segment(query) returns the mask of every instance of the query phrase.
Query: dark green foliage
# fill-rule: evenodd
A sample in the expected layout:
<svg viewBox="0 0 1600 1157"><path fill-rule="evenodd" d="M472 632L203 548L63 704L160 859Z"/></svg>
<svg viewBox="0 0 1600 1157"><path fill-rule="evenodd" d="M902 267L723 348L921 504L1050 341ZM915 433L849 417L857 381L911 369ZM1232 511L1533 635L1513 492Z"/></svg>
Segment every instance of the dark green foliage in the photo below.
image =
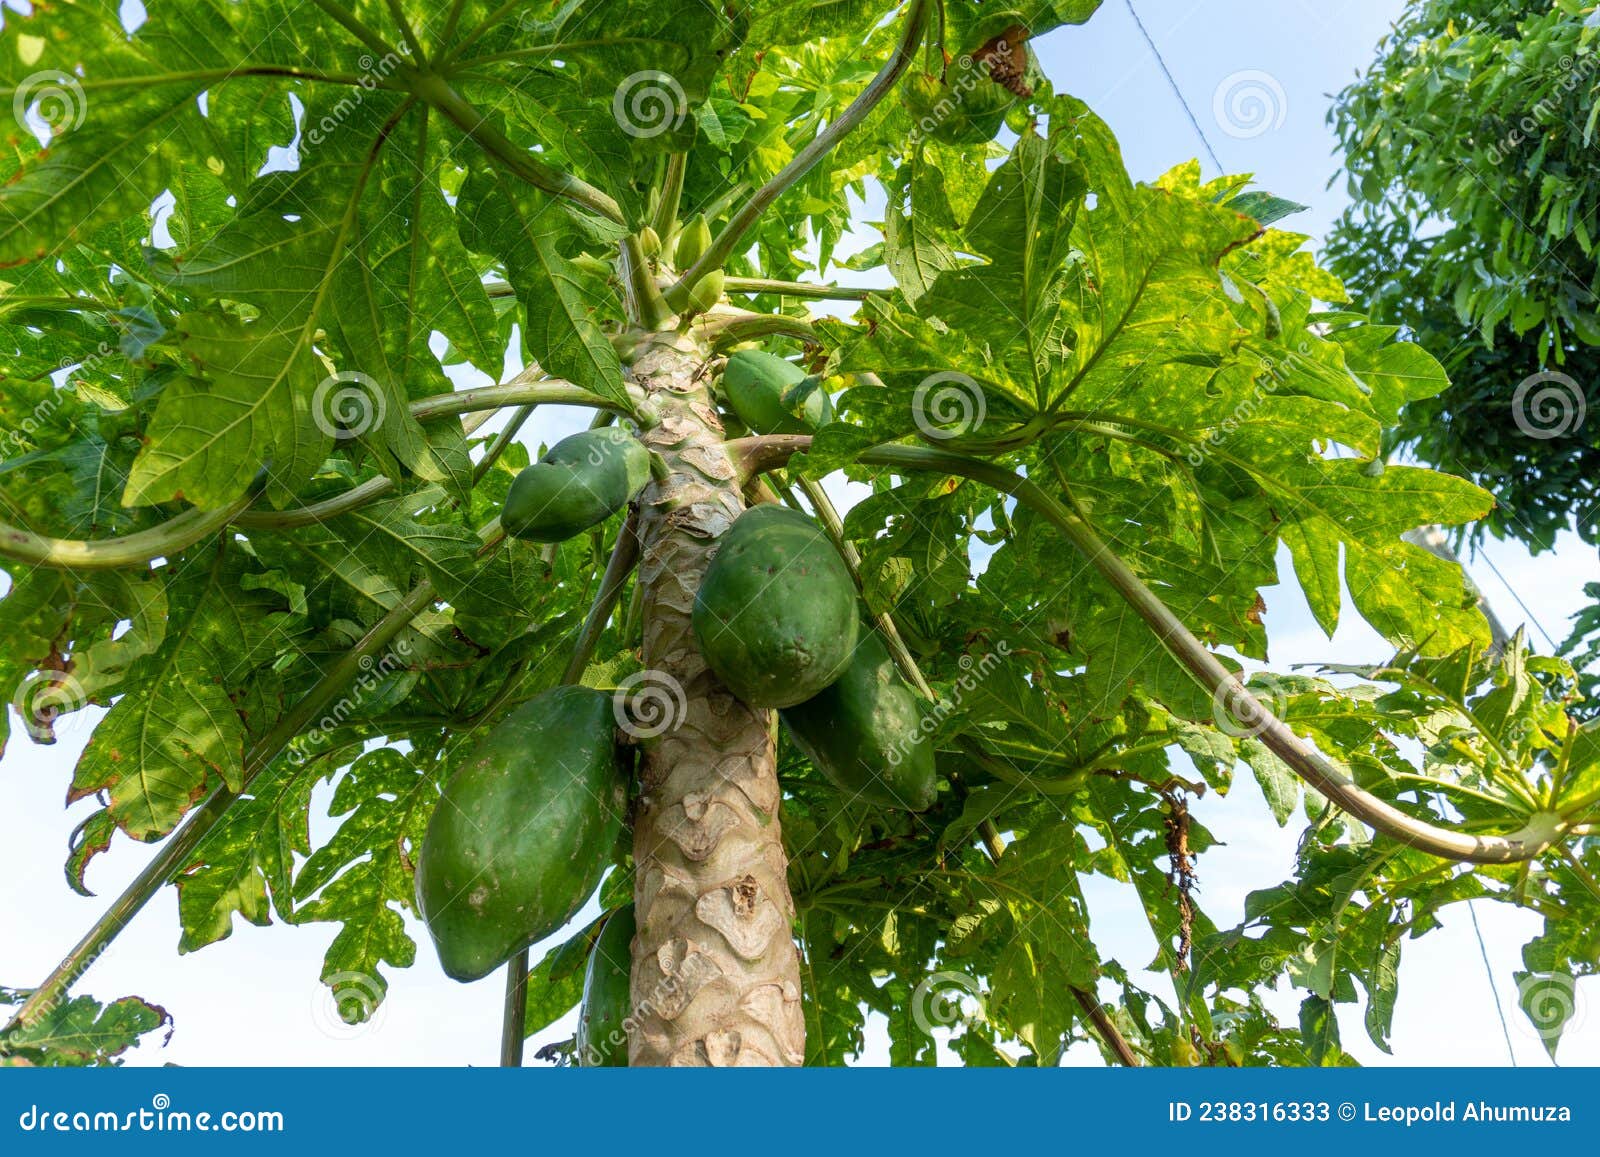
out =
<svg viewBox="0 0 1600 1157"><path fill-rule="evenodd" d="M1497 505L1469 534L1518 539L1536 552L1549 548L1560 531L1573 529L1590 545L1600 545L1600 429L1594 385L1600 372L1600 186L1595 150L1596 25L1576 4L1527 5L1510 0L1416 0L1381 45L1369 71L1340 94L1329 118L1341 140L1353 203L1327 241L1331 268L1345 280L1355 301L1379 321L1399 326L1444 363L1452 384L1435 397L1416 399L1404 410L1390 441L1451 472L1463 473L1495 493ZM1578 622L1564 648L1585 672L1591 702L1600 688L1591 616Z"/></svg>

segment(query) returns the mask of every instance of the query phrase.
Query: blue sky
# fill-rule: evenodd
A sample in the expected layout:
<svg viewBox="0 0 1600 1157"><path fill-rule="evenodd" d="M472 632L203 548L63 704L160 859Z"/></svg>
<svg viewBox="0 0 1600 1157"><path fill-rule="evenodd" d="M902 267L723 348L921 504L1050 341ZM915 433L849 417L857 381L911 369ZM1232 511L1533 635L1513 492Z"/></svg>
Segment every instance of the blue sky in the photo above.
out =
<svg viewBox="0 0 1600 1157"><path fill-rule="evenodd" d="M333 926L237 928L231 940L179 958L175 896L169 888L158 897L93 968L80 989L106 999L135 992L170 1009L179 1028L169 1048L146 1045L131 1058L135 1064L494 1064L497 1048L501 977L465 987L443 978L421 931L417 966L390 974L390 996L373 1025L346 1029L333 1014L317 975ZM1260 186L1311 207L1283 224L1318 238L1344 204L1325 120L1329 94L1351 80L1401 6L1392 0L1313 4L1302 0L1134 0L1225 171L1254 173ZM90 872L101 900L81 900L67 889L59 872L67 838L85 805L63 813L60 803L91 721L66 724L56 748L37 748L18 737L0 770L0 929L0 984L24 985L40 979L146 859L145 850L121 840ZM1510 976L1538 922L1523 913L1480 905L1487 970L1466 909L1452 909L1444 929L1406 948L1392 1062L1412 1064L1504 1064L1509 1048L1495 1010L1491 983L1497 986L1509 1026L1510 1048L1522 1064L1546 1063L1541 1043L1522 1022ZM1126 0L1109 0L1087 26L1060 30L1037 47L1056 88L1085 98L1118 132L1132 174L1144 180L1197 155L1209 177L1219 172L1134 24ZM1201 902L1220 926L1237 921L1248 890L1274 885L1289 874L1297 831L1276 829L1254 784L1244 774L1230 798L1200 800L1195 813L1224 843L1200 861ZM1596 570L1593 551L1569 538L1558 551L1534 560L1518 547L1495 545L1468 566L1500 615L1511 627L1528 619L1519 599L1558 640ZM1373 660L1386 654L1377 636L1350 615L1333 641L1322 636L1292 586L1265 591L1274 664ZM1155 947L1128 892L1096 884L1088 890L1102 949L1134 969L1151 959ZM1579 988L1580 1011L1562 1051L1563 1063L1600 1063L1600 1006L1600 991ZM584 416L542 411L521 436L531 449L583 425ZM1341 1009L1345 1043L1365 1064L1388 1061L1366 1042L1359 1005ZM1298 997L1286 993L1277 1007L1291 1021Z"/></svg>

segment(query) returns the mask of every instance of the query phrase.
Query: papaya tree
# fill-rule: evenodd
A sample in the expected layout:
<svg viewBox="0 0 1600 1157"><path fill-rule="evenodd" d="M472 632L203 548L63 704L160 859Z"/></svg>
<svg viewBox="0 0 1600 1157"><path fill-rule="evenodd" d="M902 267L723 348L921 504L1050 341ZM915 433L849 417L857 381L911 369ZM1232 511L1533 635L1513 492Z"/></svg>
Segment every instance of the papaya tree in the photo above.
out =
<svg viewBox="0 0 1600 1157"><path fill-rule="evenodd" d="M1365 999L1367 1031L1386 1047L1404 943L1473 897L1524 905L1545 919L1525 953L1524 1004L1552 1047L1596 955L1600 731L1574 723L1571 668L1490 638L1461 570L1401 538L1409 529L1481 519L1491 500L1459 477L1384 463L1381 438L1403 406L1447 385L1437 361L1359 314L1280 220L1296 206L1233 177L1204 182L1193 162L1136 184L1104 122L1041 74L1029 41L1091 18L1098 0L835 2L188 0L129 6L98 0L6 12L0 55L17 118L0 193L4 454L0 660L18 728L45 744L78 711L95 721L67 794L84 805L65 866L73 887L128 839L160 845L139 877L41 983L7 977L3 1055L29 1065L109 1061L168 1019L155 1005L73 993L103 949L161 887L177 888L183 952L226 939L237 921L336 924L322 976L359 1018L415 955L418 914L447 973L467 982L506 972L503 1055L582 1002L578 1039L550 1054L584 1064L789 1065L848 1061L881 1017L895 1063L931 1063L937 1027L966 1064L1051 1064L1077 1039L1118 1063L1342 1064L1335 1005ZM1282 822L1306 820L1293 878L1253 894L1238 928L1217 927L1193 890L1212 839L1190 810L1247 767ZM1323 629L1359 613L1394 649L1367 668L1266 675L1262 589L1293 580ZM1082 881L1115 880L1152 925L1161 991L1096 948ZM518 439L534 408L579 408L590 428L531 453ZM1297 1023L1277 1021L1263 995L1285 979L1305 993ZM312 840L313 789L331 783L331 837ZM563 931L563 943L530 967L529 946ZM879 240L842 256L856 226Z"/></svg>

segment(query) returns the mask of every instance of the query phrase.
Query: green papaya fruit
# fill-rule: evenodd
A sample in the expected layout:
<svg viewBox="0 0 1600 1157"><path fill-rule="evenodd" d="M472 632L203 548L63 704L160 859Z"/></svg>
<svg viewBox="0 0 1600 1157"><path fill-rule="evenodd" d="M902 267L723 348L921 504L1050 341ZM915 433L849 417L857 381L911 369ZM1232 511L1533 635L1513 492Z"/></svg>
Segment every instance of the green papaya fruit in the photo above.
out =
<svg viewBox="0 0 1600 1157"><path fill-rule="evenodd" d="M720 270L713 270L697 280L689 292L688 305L695 312L706 312L721 300L725 286L725 274Z"/></svg>
<svg viewBox="0 0 1600 1157"><path fill-rule="evenodd" d="M646 225L641 228L638 234L639 238L641 251L648 257L653 257L661 252L662 244L660 237L653 227Z"/></svg>
<svg viewBox="0 0 1600 1157"><path fill-rule="evenodd" d="M925 717L919 696L901 679L886 648L876 631L865 631L844 674L813 698L779 712L797 747L840 790L879 806L920 812L933 804L938 789L934 753L921 728Z"/></svg>
<svg viewBox="0 0 1600 1157"><path fill-rule="evenodd" d="M786 707L809 700L839 676L849 663L859 631L854 584L842 559L821 529L806 515L782 506L762 505L743 512L721 539L696 596L691 618L696 638L711 669L736 696L754 707Z"/></svg>
<svg viewBox="0 0 1600 1157"><path fill-rule="evenodd" d="M579 1065L585 1067L626 1067L628 1063L628 1042L626 1024L632 1013L630 978L632 941L636 931L635 908L631 903L618 909L607 918L589 956L585 977L576 1038L576 1058Z"/></svg>
<svg viewBox="0 0 1600 1157"><path fill-rule="evenodd" d="M675 268L681 272L687 270L710 248L713 238L704 214L698 214L682 226L676 243L674 257Z"/></svg>
<svg viewBox="0 0 1600 1157"><path fill-rule="evenodd" d="M501 512L502 526L511 537L542 543L562 542L605 520L628 503L650 477L649 451L627 430L617 425L584 431L559 441L540 461L522 470L511 484Z"/></svg>
<svg viewBox="0 0 1600 1157"><path fill-rule="evenodd" d="M762 350L740 350L730 355L723 373L722 386L729 405L744 424L757 434L807 434L832 420L832 405L819 377L808 377L801 367Z"/></svg>
<svg viewBox="0 0 1600 1157"><path fill-rule="evenodd" d="M623 821L627 800L626 780L616 753L614 713L610 697L590 688L563 685L521 704L486 735L448 782L426 830L416 869L417 901L447 975L467 982L487 975L525 947L561 928L592 894L608 864Z"/></svg>

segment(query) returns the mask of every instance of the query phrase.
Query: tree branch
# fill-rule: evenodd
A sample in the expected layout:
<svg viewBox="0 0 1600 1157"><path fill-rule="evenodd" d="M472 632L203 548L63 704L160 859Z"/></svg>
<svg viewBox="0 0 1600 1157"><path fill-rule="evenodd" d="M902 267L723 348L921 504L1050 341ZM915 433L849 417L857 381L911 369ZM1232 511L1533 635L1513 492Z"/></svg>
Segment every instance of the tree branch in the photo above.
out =
<svg viewBox="0 0 1600 1157"><path fill-rule="evenodd" d="M1535 813L1518 831L1502 836L1481 836L1440 827L1409 815L1362 789L1308 745L1270 711L1211 653L1098 535L1088 523L1029 480L1002 466L920 446L883 445L858 454L859 463L908 470L934 470L969 478L1011 495L1051 523L1090 563L1145 622L1184 668L1302 779L1345 811L1388 837L1440 858L1472 863L1507 864L1530 861L1558 844L1578 816L1577 811ZM809 435L786 435L735 440L729 451L746 471L772 468L812 444Z"/></svg>
<svg viewBox="0 0 1600 1157"><path fill-rule="evenodd" d="M782 314L767 314L733 310L721 306L717 310L701 315L693 325L705 335L706 342L714 347L725 347L730 344L758 339L773 335L784 335L815 343L820 339L813 326L807 320Z"/></svg>
<svg viewBox="0 0 1600 1157"><path fill-rule="evenodd" d="M0 522L0 558L59 569L88 570L140 566L156 558L174 555L232 523L247 529L291 529L329 520L371 502L395 490L396 482L385 476L367 480L343 494L310 505L279 511L249 511L258 490L214 510L190 509L154 527L130 535L96 541L56 539ZM423 421L487 410L544 403L582 406L623 412L616 404L559 379L522 380L537 371L527 371L505 384L438 395L410 403L412 416Z"/></svg>
<svg viewBox="0 0 1600 1157"><path fill-rule="evenodd" d="M0 557L27 564L63 569L92 570L146 565L153 559L177 554L228 525L256 500L259 489L254 488L233 502L213 510L190 509L154 527L127 535L95 541L59 539L36 534L28 530L0 523Z"/></svg>
<svg viewBox="0 0 1600 1157"><path fill-rule="evenodd" d="M853 131L892 89L913 60L933 4L931 0L910 0L903 33L888 61L868 85L844 111L792 158L787 165L743 204L707 250L689 269L679 271L679 280L665 293L669 305L680 312L687 304L689 290L709 271L722 268L748 231L779 196L806 175L842 139Z"/></svg>
<svg viewBox="0 0 1600 1157"><path fill-rule="evenodd" d="M316 719L363 669L362 662L386 648L412 620L435 600L433 584L423 579L368 631L356 645L333 663L318 682L246 753L240 793L221 787L193 813L18 1010L6 1027L7 1031L48 1014L146 904L166 884L191 861L191 857L227 810L312 719Z"/></svg>
<svg viewBox="0 0 1600 1157"><path fill-rule="evenodd" d="M763 294L767 293L795 297L826 300L843 300L864 301L876 290L869 289L786 281L766 278L727 276L725 280L725 291L729 293Z"/></svg>
<svg viewBox="0 0 1600 1157"><path fill-rule="evenodd" d="M444 79L436 74L413 72L411 78L412 92L438 110L509 172L539 189L572 202L618 224L626 223L620 207L612 197L577 177L541 159L533 152L517 145L487 121L484 114L458 94Z"/></svg>

